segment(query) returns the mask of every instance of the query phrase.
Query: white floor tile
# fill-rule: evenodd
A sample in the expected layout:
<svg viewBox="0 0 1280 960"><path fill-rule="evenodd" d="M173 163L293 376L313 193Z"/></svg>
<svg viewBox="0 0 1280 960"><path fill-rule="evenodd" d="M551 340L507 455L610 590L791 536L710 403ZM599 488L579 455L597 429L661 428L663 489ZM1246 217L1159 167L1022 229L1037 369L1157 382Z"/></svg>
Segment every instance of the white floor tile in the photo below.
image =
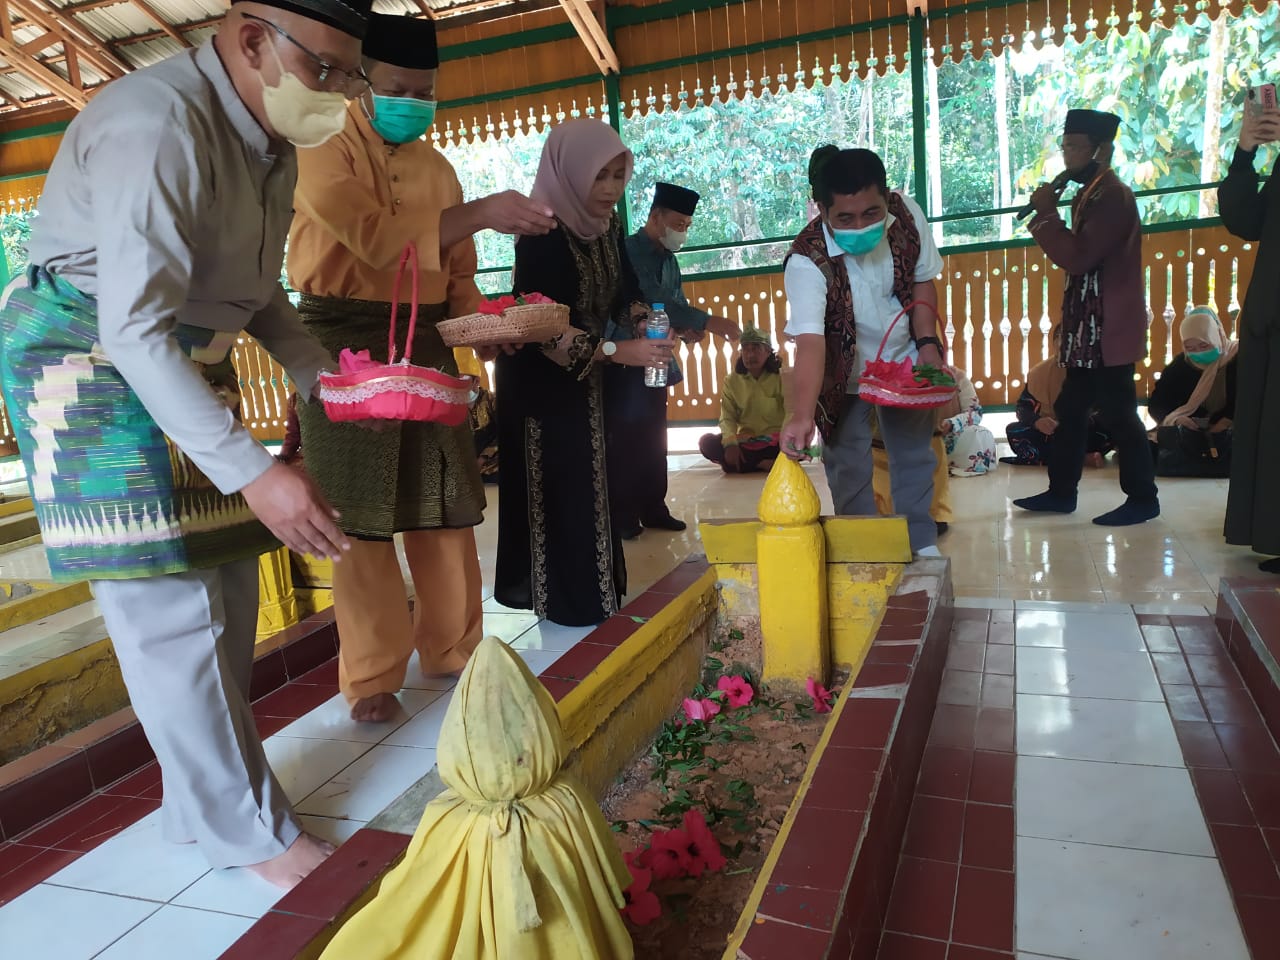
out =
<svg viewBox="0 0 1280 960"><path fill-rule="evenodd" d="M1022 756L1016 760L1017 835L1201 856L1214 857L1214 848L1190 778L1185 769Z"/></svg>
<svg viewBox="0 0 1280 960"><path fill-rule="evenodd" d="M1135 604L1134 613L1141 615L1169 615L1192 616L1207 616L1210 612L1205 606L1182 603L1171 603L1153 602L1149 603Z"/></svg>
<svg viewBox="0 0 1280 960"><path fill-rule="evenodd" d="M331 779L370 749L371 744L341 740L319 740L276 735L265 741L264 748L270 764L287 796L295 803L313 792Z"/></svg>
<svg viewBox="0 0 1280 960"><path fill-rule="evenodd" d="M179 954L183 960L215 960L248 930L254 921L247 917L213 913L167 905L135 927L109 948L98 955L97 960L171 960Z"/></svg>
<svg viewBox="0 0 1280 960"><path fill-rule="evenodd" d="M212 869L171 901L178 906L260 919L286 892L262 879L246 868Z"/></svg>
<svg viewBox="0 0 1280 960"><path fill-rule="evenodd" d="M384 743L388 745L435 749L447 710L453 694L446 694L435 701L386 739Z"/></svg>
<svg viewBox="0 0 1280 960"><path fill-rule="evenodd" d="M1053 956L1091 960L1250 960L1218 861L1213 859L1020 837L1017 843L1017 948Z"/></svg>
<svg viewBox="0 0 1280 960"><path fill-rule="evenodd" d="M1125 614L1132 615L1132 609L1129 605L1121 603L1092 603L1080 601L1024 600L1015 600L1016 611L1097 614ZM1051 580L1044 585L1053 586Z"/></svg>
<svg viewBox="0 0 1280 960"><path fill-rule="evenodd" d="M320 838L338 846L350 839L354 834L367 825L367 821L329 817L299 815L298 819L304 830Z"/></svg>
<svg viewBox="0 0 1280 960"><path fill-rule="evenodd" d="M49 879L49 884L166 903L210 870L210 865L194 844L175 844L164 841L161 834L160 813L156 811L82 856Z"/></svg>
<svg viewBox="0 0 1280 960"><path fill-rule="evenodd" d="M995 609L1010 610L1014 609L1014 600L1005 598L978 596L955 596L953 606L958 609Z"/></svg>
<svg viewBox="0 0 1280 960"><path fill-rule="evenodd" d="M1164 697L1148 654L1144 652L1073 648L1067 649L1028 646L1018 650L1016 656L1016 689L1019 693L1162 702Z"/></svg>
<svg viewBox="0 0 1280 960"><path fill-rule="evenodd" d="M380 742L442 695L442 691L406 688L398 696L400 708L392 719L384 723L358 723L350 718L351 707L340 693L278 732L278 736L326 740L343 740L367 743Z"/></svg>
<svg viewBox="0 0 1280 960"><path fill-rule="evenodd" d="M536 650L523 649L518 651L535 676L539 675L557 661L563 655L563 651L555 650Z"/></svg>
<svg viewBox="0 0 1280 960"><path fill-rule="evenodd" d="M1145 651L1146 647L1133 612L1123 613L1101 614L1070 611L1026 610L1019 608L1015 614L1015 642L1020 646L1027 646Z"/></svg>
<svg viewBox="0 0 1280 960"><path fill-rule="evenodd" d="M568 627L544 621L536 624L511 642L512 648L522 651L534 651L539 650L563 652L567 651L590 634L594 628L590 627Z"/></svg>
<svg viewBox="0 0 1280 960"><path fill-rule="evenodd" d="M435 766L436 754L434 749L400 746L378 745L296 806L300 814L367 821L374 818Z"/></svg>
<svg viewBox="0 0 1280 960"><path fill-rule="evenodd" d="M85 960L94 956L159 909L158 903L40 884L0 908L0 953L7 958L27 958L43 960Z"/></svg>
<svg viewBox="0 0 1280 960"><path fill-rule="evenodd" d="M533 613L527 612L503 613L488 613L484 614L483 628L485 636L495 636L504 641L509 643L534 626L538 623L538 618Z"/></svg>
<svg viewBox="0 0 1280 960"><path fill-rule="evenodd" d="M1021 754L1087 760L1183 767L1182 753L1165 703L1158 703L1019 694L1016 706L1017 752Z"/></svg>

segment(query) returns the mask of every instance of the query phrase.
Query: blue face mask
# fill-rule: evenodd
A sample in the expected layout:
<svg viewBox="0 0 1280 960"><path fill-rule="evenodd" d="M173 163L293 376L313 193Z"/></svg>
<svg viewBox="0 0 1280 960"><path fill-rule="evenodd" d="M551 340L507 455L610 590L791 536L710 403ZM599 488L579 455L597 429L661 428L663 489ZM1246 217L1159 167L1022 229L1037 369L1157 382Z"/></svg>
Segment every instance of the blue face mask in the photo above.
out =
<svg viewBox="0 0 1280 960"><path fill-rule="evenodd" d="M433 123L437 105L435 101L421 100L416 98L383 96L373 93L374 112L370 119L373 129L387 142L402 144L422 137Z"/></svg>
<svg viewBox="0 0 1280 960"><path fill-rule="evenodd" d="M1211 365L1217 361L1221 355L1220 349L1213 347L1206 351L1196 353L1188 352L1186 355L1191 362L1199 366L1206 367Z"/></svg>
<svg viewBox="0 0 1280 960"><path fill-rule="evenodd" d="M832 230L832 234L836 243L845 253L856 256L864 255L872 251L881 241L886 233L887 219L870 226L858 229Z"/></svg>

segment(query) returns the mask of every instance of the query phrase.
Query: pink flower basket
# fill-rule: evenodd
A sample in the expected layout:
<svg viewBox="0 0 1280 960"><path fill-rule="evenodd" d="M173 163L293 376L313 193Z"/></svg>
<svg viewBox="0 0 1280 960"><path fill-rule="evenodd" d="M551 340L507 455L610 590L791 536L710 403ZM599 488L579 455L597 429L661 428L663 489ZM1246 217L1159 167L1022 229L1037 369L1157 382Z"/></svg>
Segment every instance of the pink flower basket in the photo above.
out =
<svg viewBox="0 0 1280 960"><path fill-rule="evenodd" d="M930 409L944 406L955 398L958 389L954 381L949 384L936 384L917 376L909 358L897 363L881 359L889 336L896 325L909 311L919 304L912 303L903 307L886 330L875 359L868 362L865 370L858 380L860 398L874 405L901 408ZM935 309L933 311L941 327L941 321Z"/></svg>
<svg viewBox="0 0 1280 960"><path fill-rule="evenodd" d="M340 358L340 374L324 373L320 375L321 397L327 417L334 422L372 420L434 422L456 427L468 419L471 380L454 377L433 368L416 366L411 363L411 351L416 328L419 295L417 252L411 243L402 254L393 292L387 364L370 361L368 351L356 353L344 349ZM400 286L408 265L411 269L413 295L404 357L396 361L396 318L398 314Z"/></svg>

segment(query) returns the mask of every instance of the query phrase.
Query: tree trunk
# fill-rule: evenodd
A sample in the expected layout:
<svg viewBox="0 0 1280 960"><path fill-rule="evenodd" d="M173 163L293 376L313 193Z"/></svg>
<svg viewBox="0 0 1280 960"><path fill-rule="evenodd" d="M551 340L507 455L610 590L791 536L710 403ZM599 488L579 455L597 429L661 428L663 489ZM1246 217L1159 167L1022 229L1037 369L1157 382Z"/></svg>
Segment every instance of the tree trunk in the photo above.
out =
<svg viewBox="0 0 1280 960"><path fill-rule="evenodd" d="M997 181L998 187L997 208L1008 208L1012 202L1012 193L1008 106L1007 52L1002 50L1000 54L994 58L994 78L996 102L996 122L998 173ZM1008 215L1002 215L999 219L1001 240L1008 240L1012 234L1012 218Z"/></svg>
<svg viewBox="0 0 1280 960"><path fill-rule="evenodd" d="M934 59L929 57L926 64L928 91L926 138L927 164L929 180L929 204L928 209L933 216L939 216L946 212L943 205L941 135L938 72ZM939 223L933 226L935 242L940 246L943 241L943 225Z"/></svg>
<svg viewBox="0 0 1280 960"><path fill-rule="evenodd" d="M1207 69L1203 143L1200 166L1201 183L1210 183L1219 180L1224 71L1227 40L1227 14L1223 10L1217 19L1211 21ZM1199 216L1203 218L1215 216L1217 212L1216 191L1201 191L1199 201Z"/></svg>
<svg viewBox="0 0 1280 960"><path fill-rule="evenodd" d="M860 141L866 149L875 150L874 101L874 94L873 87L875 76L874 70L868 70L865 80L862 86L862 100L860 114Z"/></svg>

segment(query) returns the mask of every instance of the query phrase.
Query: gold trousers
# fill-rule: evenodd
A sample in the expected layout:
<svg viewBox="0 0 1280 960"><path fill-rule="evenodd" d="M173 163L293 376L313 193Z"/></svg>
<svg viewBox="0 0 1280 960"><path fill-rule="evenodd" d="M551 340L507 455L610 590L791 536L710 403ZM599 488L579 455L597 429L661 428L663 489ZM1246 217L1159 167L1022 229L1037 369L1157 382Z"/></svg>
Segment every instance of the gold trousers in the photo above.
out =
<svg viewBox="0 0 1280 960"><path fill-rule="evenodd" d="M411 654L417 649L424 675L456 673L463 668L482 637L482 581L473 528L406 531L402 536L416 599L411 615L395 544L389 541L352 540L352 548L334 568L334 606L340 641L339 682L343 695L351 703L381 693L395 694L402 688Z"/></svg>

